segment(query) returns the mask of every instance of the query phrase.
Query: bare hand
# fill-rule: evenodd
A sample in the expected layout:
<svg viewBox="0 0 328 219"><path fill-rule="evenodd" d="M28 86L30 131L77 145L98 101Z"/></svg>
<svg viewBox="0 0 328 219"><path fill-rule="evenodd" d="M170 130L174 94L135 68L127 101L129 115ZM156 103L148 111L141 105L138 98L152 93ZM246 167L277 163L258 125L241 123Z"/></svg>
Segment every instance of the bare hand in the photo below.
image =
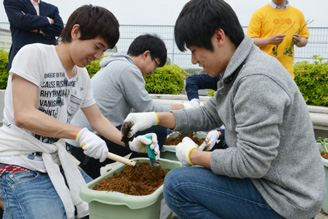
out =
<svg viewBox="0 0 328 219"><path fill-rule="evenodd" d="M271 44L276 45L277 45L281 44L286 36L285 34L276 34L270 37Z"/></svg>
<svg viewBox="0 0 328 219"><path fill-rule="evenodd" d="M295 33L294 35L293 33L293 39L294 43L296 46L300 46L301 40L301 36L300 35Z"/></svg>
<svg viewBox="0 0 328 219"><path fill-rule="evenodd" d="M50 24L53 24L54 22L54 20L53 19L48 17L50 20Z"/></svg>

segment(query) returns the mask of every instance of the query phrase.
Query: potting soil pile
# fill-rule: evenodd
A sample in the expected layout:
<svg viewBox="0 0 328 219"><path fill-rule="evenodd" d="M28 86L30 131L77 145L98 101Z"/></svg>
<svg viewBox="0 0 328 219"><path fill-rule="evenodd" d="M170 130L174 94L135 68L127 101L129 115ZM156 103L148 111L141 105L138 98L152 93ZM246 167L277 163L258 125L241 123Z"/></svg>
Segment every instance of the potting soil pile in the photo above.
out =
<svg viewBox="0 0 328 219"><path fill-rule="evenodd" d="M136 161L140 166L136 167L127 166L120 174L116 173L112 176L99 181L93 189L100 191L109 191L118 192L126 194L139 196L148 195L152 193L159 187L164 183L164 179L166 174L167 174L168 170L164 170L161 166L153 167L147 162L142 162Z"/></svg>
<svg viewBox="0 0 328 219"><path fill-rule="evenodd" d="M175 137L171 137L167 138L164 144L165 145L177 145L182 142L182 139L186 136L184 136L180 134L179 135ZM197 145L201 145L204 141L206 139L201 139L196 136L187 136L190 137Z"/></svg>
<svg viewBox="0 0 328 219"><path fill-rule="evenodd" d="M321 156L325 159L328 159L328 153L326 152L321 152Z"/></svg>

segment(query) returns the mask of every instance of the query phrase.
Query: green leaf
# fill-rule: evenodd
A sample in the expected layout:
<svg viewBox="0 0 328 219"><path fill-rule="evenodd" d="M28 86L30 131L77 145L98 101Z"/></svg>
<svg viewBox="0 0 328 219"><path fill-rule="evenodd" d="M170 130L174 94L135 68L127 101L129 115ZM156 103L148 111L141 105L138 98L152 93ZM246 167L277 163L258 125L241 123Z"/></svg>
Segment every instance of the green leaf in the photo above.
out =
<svg viewBox="0 0 328 219"><path fill-rule="evenodd" d="M7 85L8 77L9 76L7 70L8 62L9 52L6 51L2 49L0 49L0 89L5 89Z"/></svg>
<svg viewBox="0 0 328 219"><path fill-rule="evenodd" d="M323 59L316 55L313 56L314 60L313 64L306 61L296 63L294 67L294 73L295 77L294 79L305 100L307 105L312 105L328 107L328 63L328 62L323 63Z"/></svg>
<svg viewBox="0 0 328 219"><path fill-rule="evenodd" d="M146 83L145 87L146 89L149 93L164 94L180 94L184 87L184 78L189 75L185 70L181 68L177 65L163 65L165 66L155 69L153 73L149 75L145 78Z"/></svg>

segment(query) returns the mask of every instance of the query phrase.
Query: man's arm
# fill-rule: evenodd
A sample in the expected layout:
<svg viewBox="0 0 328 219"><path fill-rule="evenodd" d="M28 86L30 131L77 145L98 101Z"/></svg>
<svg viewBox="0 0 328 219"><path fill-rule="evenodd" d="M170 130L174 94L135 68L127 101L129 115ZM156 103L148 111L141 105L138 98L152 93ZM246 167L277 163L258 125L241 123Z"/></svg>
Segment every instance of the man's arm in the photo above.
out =
<svg viewBox="0 0 328 219"><path fill-rule="evenodd" d="M254 40L254 44L259 47L263 47L267 45L277 45L281 44L286 36L285 34L276 34L270 37L264 38L259 38L255 37L253 38Z"/></svg>
<svg viewBox="0 0 328 219"><path fill-rule="evenodd" d="M81 109L83 113L84 113L90 124L93 129L100 135L120 145L125 146L125 145L121 140L121 135L119 130L106 118L103 115L96 104L95 104L88 107L84 108Z"/></svg>
<svg viewBox="0 0 328 219"><path fill-rule="evenodd" d="M64 27L64 25L62 19L59 14L59 11L57 7L53 6L53 10L50 12L52 13L46 16L54 20L52 24L47 26L43 28L42 29L43 34L45 38L51 37L49 38L55 37L60 35Z"/></svg>
<svg viewBox="0 0 328 219"><path fill-rule="evenodd" d="M37 108L38 94L39 90L37 86L21 77L14 74L12 80L13 102L14 113L15 121L16 126L26 129L36 134L46 136L60 138L75 139L76 135L81 129L72 125L66 124L57 120L43 112L39 111Z"/></svg>
<svg viewBox="0 0 328 219"><path fill-rule="evenodd" d="M27 31L37 30L42 28L43 27L50 25L48 18L46 17L35 15L30 14L28 11L22 11L22 5L19 5L20 3L16 1L8 0L4 0L4 7L9 21L11 25L15 26L17 28Z"/></svg>
<svg viewBox="0 0 328 219"><path fill-rule="evenodd" d="M294 44L298 47L305 47L307 45L308 39L304 37L302 37L298 34L294 34L293 36Z"/></svg>
<svg viewBox="0 0 328 219"><path fill-rule="evenodd" d="M159 121L158 125L159 125L172 129L174 129L176 125L176 122L174 114L170 112L160 112L158 113L157 113Z"/></svg>

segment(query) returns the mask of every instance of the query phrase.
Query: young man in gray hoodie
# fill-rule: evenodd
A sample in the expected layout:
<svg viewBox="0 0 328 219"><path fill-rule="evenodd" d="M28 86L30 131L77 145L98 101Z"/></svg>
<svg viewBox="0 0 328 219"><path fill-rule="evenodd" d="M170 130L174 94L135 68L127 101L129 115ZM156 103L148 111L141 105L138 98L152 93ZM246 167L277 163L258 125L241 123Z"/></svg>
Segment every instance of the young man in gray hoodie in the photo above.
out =
<svg viewBox="0 0 328 219"><path fill-rule="evenodd" d="M131 44L128 50L127 54L114 54L104 58L100 63L101 68L91 80L91 84L96 102L104 116L115 126L120 130L122 122L131 111L138 112L149 112L153 111L162 112L178 109L186 107L192 107L189 103L173 105L160 105L153 102L145 88L145 82L144 77L153 72L156 68L164 65L167 58L167 50L163 41L155 35L146 34L137 37ZM80 148L74 148L73 154L77 159L81 161L81 167L93 178L100 176L100 168L105 165L114 162L108 159L102 163L95 159L87 157ZM167 129L161 126L153 126L145 132L138 132L137 136L143 133L156 133L158 137L158 142L161 149L166 139L167 133ZM128 149L123 147L103 138L107 144L109 152L124 156L132 152ZM83 113L80 110L73 119L71 123L79 127L87 127L91 132L93 130ZM131 157L143 157L148 155L133 152ZM68 139L67 143L77 147L77 142Z"/></svg>
<svg viewBox="0 0 328 219"><path fill-rule="evenodd" d="M212 78L223 72L222 79L218 82L216 94L202 107L158 113L153 112L129 114L125 121L133 124L129 136L135 132L159 124L175 130L184 132L211 129L225 125L225 138L228 148L202 152L190 138L185 138L176 148L176 156L186 167L173 169L166 175L164 185L164 198L169 207L182 218L291 218L306 219L313 218L320 212L325 196L325 175L319 151L317 147L311 119L304 99L292 77L277 59L260 50L249 36L245 36L235 13L224 0L190 0L182 10L175 24L175 40L179 49L183 51L187 48L192 52L192 63L201 65Z"/></svg>

